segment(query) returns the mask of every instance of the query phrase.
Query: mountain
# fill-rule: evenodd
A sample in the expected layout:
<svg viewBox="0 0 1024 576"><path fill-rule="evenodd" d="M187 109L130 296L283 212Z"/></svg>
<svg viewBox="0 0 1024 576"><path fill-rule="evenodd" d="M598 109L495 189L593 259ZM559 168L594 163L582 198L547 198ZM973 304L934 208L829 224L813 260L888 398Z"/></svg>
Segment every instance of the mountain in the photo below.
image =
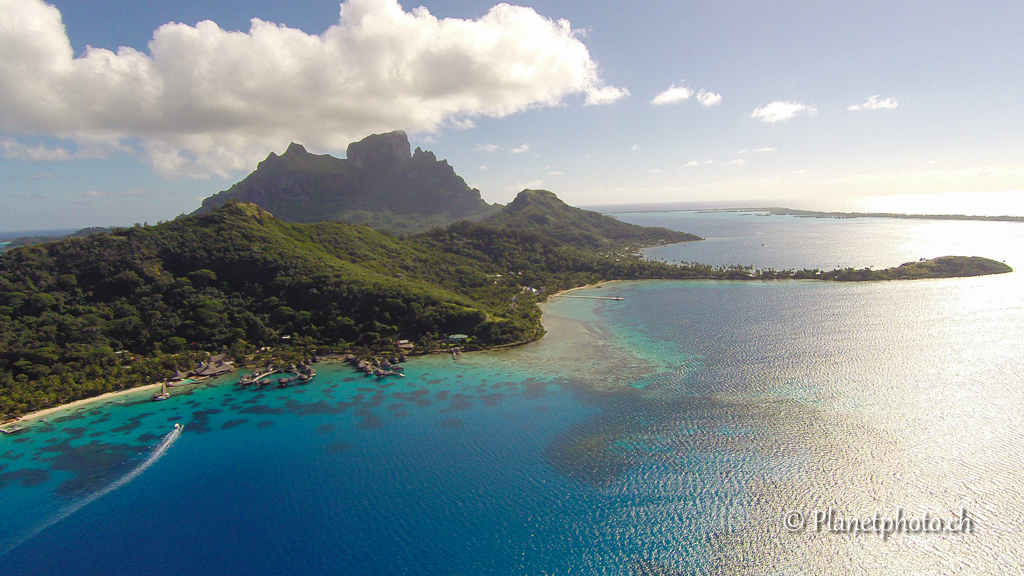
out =
<svg viewBox="0 0 1024 576"><path fill-rule="evenodd" d="M373 135L348 146L346 159L308 153L300 144L291 143L283 155L270 154L250 175L227 190L205 199L196 214L203 214L232 200L255 203L285 222L306 223L326 221L343 221L401 233L412 233L464 219L479 219L498 209L482 200L479 190L470 188L446 161L437 159L434 153L417 148L413 153L405 131Z"/></svg>
<svg viewBox="0 0 1024 576"><path fill-rule="evenodd" d="M518 230L530 230L580 248L603 250L633 246L681 242L701 240L700 236L659 227L645 227L622 222L613 217L567 205L550 191L525 189L513 201L502 209L484 220L489 225Z"/></svg>

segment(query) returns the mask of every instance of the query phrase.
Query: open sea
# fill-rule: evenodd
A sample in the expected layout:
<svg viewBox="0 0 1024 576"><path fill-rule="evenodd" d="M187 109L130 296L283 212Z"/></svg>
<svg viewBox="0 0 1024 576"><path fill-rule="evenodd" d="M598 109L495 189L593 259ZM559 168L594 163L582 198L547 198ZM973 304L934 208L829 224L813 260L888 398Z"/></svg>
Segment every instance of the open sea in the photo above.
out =
<svg viewBox="0 0 1024 576"><path fill-rule="evenodd" d="M242 389L234 385L239 375L171 390L171 399L153 404L145 391L70 408L0 438L0 574L153 575L209 574L498 575L686 575L1017 574L1024 563L1024 384L1024 272L989 277L873 283L674 281L621 282L575 291L570 295L621 296L623 301L554 297L544 306L547 337L513 350L412 359L403 378L377 381L341 365L320 363L313 383L293 388ZM736 213L618 213L620 220L695 232L707 241L648 249L651 259L782 268L884 267L947 254L987 256L1024 271L1024 224L876 219L818 219Z"/></svg>

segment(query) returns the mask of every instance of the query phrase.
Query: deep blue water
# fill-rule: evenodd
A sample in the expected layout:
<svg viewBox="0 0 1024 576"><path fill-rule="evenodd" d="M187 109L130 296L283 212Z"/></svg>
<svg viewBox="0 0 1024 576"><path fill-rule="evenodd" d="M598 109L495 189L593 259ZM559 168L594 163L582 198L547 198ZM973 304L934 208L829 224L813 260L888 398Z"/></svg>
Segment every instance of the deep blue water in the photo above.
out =
<svg viewBox="0 0 1024 576"><path fill-rule="evenodd" d="M545 306L547 338L511 351L415 359L406 365L407 378L380 381L356 375L344 366L321 364L312 384L289 389L240 390L232 378L173 390L170 401L150 403L146 392L70 409L0 441L0 572L4 574L569 574L901 574L1000 573L1024 562L1018 547L1024 438L1019 432L1024 314L1021 273L983 278L861 284L801 282L617 282L575 294L622 295L623 301L554 298ZM723 220L684 214L635 216L690 230L695 222L737 254L760 237L787 239L762 265L810 266L822 254L882 259L845 244L863 235L839 222L735 215ZM880 538L787 533L779 524L784 510L813 510L834 505L860 514L896 508L947 515L966 506L984 529L975 535ZM922 247L954 250L969 239L974 253L1021 263L1020 227L986 224L986 237L898 225L864 246L888 246L894 260L916 259ZM799 250L800 238L833 238L838 246L818 248ZM698 246L656 248L668 256ZM179 438L170 434L174 422L186 424Z"/></svg>

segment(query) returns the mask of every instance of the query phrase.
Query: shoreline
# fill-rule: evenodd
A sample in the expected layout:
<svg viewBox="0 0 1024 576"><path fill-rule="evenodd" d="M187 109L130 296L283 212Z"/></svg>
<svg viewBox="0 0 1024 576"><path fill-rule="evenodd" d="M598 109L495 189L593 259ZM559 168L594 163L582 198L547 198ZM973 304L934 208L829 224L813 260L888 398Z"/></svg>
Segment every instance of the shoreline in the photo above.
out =
<svg viewBox="0 0 1024 576"><path fill-rule="evenodd" d="M601 212L608 215L627 214L644 214L681 212L704 213L737 213L764 212L771 216L787 216L836 219L878 218L920 220L981 221L992 222L1005 222L1020 223L1024 222L1024 216L1006 215L937 214L878 212L851 212L806 210L783 207L766 206L762 207L714 208L668 208L641 210L618 210L611 212Z"/></svg>
<svg viewBox="0 0 1024 576"><path fill-rule="evenodd" d="M68 403L58 405L31 412L17 418L0 423L0 426L7 426L13 424L21 423L41 418L54 413L79 406L110 399L129 394L159 388L164 382L148 384L122 390L109 392L96 396L73 401Z"/></svg>
<svg viewBox="0 0 1024 576"><path fill-rule="evenodd" d="M31 412L16 418L9 420L0 423L0 427L5 427L22 423L28 423L55 413L91 403L108 400L129 394L157 389L165 382L157 382L122 390L109 392L93 397L85 398ZM539 340L547 334L547 330L539 336L522 341L504 345L481 349L480 351L500 350L519 347ZM599 287L619 280L610 280L561 290L549 295L548 299L582 289ZM429 353L415 355L424 355L446 353L448 351L436 350ZM540 321L543 326L544 315L542 308Z"/></svg>
<svg viewBox="0 0 1024 576"><path fill-rule="evenodd" d="M94 397L86 398L38 410L0 423L0 427L4 427L34 420L59 411L94 402L106 400L127 394L155 389L166 382L162 381L117 391L109 392ZM541 305L545 304L552 298L568 294L574 291L591 288L599 288L611 283L627 281L615 279L602 281L574 287L558 291L551 294L543 301L536 304ZM853 281L870 281L875 282L897 280L916 280L928 278L960 278L1004 273L1002 272L987 272L982 274L959 276L925 276L918 278L873 278L859 279ZM535 342L543 338L548 333L545 328L543 333L535 337L521 341L497 346L482 348L476 351L485 351L515 348ZM737 278L733 279L711 278L701 280L735 281L770 280L800 280L805 278L794 278ZM851 281L822 278L806 278L807 280L822 281ZM415 353L411 356L443 353L447 350L436 350L428 353ZM545 317L543 306L541 306L540 322L542 329ZM646 278L645 281L668 280L675 280L671 278ZM1013 272L1012 268L1006 272ZM241 368L244 364L235 367ZM871 271L877 273L881 271Z"/></svg>
<svg viewBox="0 0 1024 576"><path fill-rule="evenodd" d="M604 285L623 281L621 280L604 280L606 281L601 281L594 284L590 284L584 285L562 290L554 293L547 297L550 298L566 294L573 291L578 290L589 288L598 288L604 286Z"/></svg>

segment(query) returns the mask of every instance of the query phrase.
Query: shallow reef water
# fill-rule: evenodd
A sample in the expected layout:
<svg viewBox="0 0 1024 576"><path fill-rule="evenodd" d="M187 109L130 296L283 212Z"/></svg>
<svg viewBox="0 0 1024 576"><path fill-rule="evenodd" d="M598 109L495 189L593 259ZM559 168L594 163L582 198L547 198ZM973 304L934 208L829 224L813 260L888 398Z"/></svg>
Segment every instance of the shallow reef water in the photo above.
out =
<svg viewBox="0 0 1024 576"><path fill-rule="evenodd" d="M489 352L416 358L406 364L406 377L376 380L337 364L319 364L317 378L306 386L256 390L237 387L237 375L173 390L170 400L153 404L145 391L74 407L0 440L0 572L20 575L61 573L432 574L1002 574L1024 562L1018 545L1024 487L1019 478L1024 442L1018 426L1024 403L1018 375L1024 372L1024 279L1020 272L981 278L874 283L648 281L612 283L573 294L623 296L622 301L553 297L545 306L546 338L521 348ZM830 510L842 516L972 517L972 533L842 533L816 529L815 514ZM1024 266L1020 226L997 224L989 239L974 239L976 253ZM915 259L922 245L941 251L949 228L934 233L924 224L901 245L909 230L901 223L890 231L896 259ZM825 225L843 227L847 221L778 220L762 217L751 234L819 237ZM734 214L717 228L722 244L743 245L743 215ZM800 267L806 254L791 246L772 260ZM846 243L857 231L843 228L825 235ZM686 229L697 216L682 214L673 225ZM802 527L786 524L793 512L805 518Z"/></svg>

